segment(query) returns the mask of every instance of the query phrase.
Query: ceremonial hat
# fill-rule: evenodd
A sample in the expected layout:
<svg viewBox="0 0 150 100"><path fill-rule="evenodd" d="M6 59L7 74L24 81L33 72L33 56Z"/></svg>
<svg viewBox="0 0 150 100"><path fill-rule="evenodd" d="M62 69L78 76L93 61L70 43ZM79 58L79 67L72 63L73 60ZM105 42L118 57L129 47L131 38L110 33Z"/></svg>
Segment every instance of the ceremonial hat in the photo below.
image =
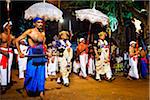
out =
<svg viewBox="0 0 150 100"><path fill-rule="evenodd" d="M84 38L80 38L80 42L86 39L84 39Z"/></svg>
<svg viewBox="0 0 150 100"><path fill-rule="evenodd" d="M38 20L42 20L43 22L43 19L39 17L35 17L33 20L34 23L38 21Z"/></svg>
<svg viewBox="0 0 150 100"><path fill-rule="evenodd" d="M6 22L5 23L3 26L4 29L8 24L8 21ZM12 25L12 21L9 21L9 24Z"/></svg>
<svg viewBox="0 0 150 100"><path fill-rule="evenodd" d="M103 32L98 33L98 35L103 36L101 35L106 35L106 32L102 31Z"/></svg>
<svg viewBox="0 0 150 100"><path fill-rule="evenodd" d="M59 34L60 35L64 34L69 35L69 32L67 31L63 31L59 32Z"/></svg>
<svg viewBox="0 0 150 100"><path fill-rule="evenodd" d="M128 44L132 45L130 44L136 44L136 42L135 41L132 41Z"/></svg>

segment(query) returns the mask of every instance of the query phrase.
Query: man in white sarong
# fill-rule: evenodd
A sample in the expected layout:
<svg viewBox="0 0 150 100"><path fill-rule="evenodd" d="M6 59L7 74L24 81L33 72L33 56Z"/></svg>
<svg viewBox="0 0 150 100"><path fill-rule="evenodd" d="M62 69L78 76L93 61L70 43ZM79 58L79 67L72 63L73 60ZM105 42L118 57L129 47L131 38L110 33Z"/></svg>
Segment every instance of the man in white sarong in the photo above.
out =
<svg viewBox="0 0 150 100"><path fill-rule="evenodd" d="M84 38L80 38L80 42L77 48L77 54L79 57L80 64L81 68L80 75L81 76L86 79L88 79L87 76L86 70L86 66L88 61L88 45L86 43Z"/></svg>
<svg viewBox="0 0 150 100"><path fill-rule="evenodd" d="M2 89L2 93L5 93L7 88L10 84L11 80L10 82L11 78L10 80L11 74L11 69L13 57L13 51L10 45L11 44L13 43L14 45L13 41L14 37L12 35L10 29L11 31L12 22L10 21L8 22L6 22L3 26L4 32L2 33L0 33L0 83L2 88L0 89ZM9 50L8 48L9 45Z"/></svg>
<svg viewBox="0 0 150 100"><path fill-rule="evenodd" d="M131 41L130 43L129 52L129 65L131 68L130 67L129 72L127 78L130 80L132 80L132 77L138 79L139 79L138 68L137 69L138 60L138 56L139 52L137 48L136 47L136 42L135 41Z"/></svg>

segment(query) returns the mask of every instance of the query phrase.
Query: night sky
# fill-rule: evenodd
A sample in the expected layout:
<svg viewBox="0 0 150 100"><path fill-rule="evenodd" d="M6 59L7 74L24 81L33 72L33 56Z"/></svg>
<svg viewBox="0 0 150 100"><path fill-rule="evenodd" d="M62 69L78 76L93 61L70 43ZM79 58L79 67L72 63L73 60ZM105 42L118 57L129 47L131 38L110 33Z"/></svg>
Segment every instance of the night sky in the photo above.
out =
<svg viewBox="0 0 150 100"><path fill-rule="evenodd" d="M29 2L21 1L12 1L10 4L10 16L9 16L12 22L13 22L13 26L12 30L14 35L17 36L18 36L23 32L21 31L20 31L19 27L21 27L21 23L20 20L22 21L24 18L24 11L28 8L33 4L37 2L33 1L29 1L31 2L27 1ZM66 10L62 9L61 9L63 12L63 16L65 19L65 21L62 26L62 30L67 30L69 29L68 24L69 19L73 20L72 21L72 31L75 32L84 33L80 35L82 36L81 37L85 34L87 34L84 32L88 32L89 26L90 23L87 21L82 22L78 20L76 20L75 16L72 16L70 12ZM46 29L47 37L48 35L51 39L55 34L58 34L58 23L54 21L54 22L47 21L46 24ZM6 2L2 1L0 1L1 13L0 18L1 28L1 32L3 31L2 27L5 22L6 22L8 18L8 14L6 6ZM98 24L93 24L92 27L93 29L97 29L95 31L91 30L92 32L96 32L100 29ZM29 28L31 27L26 27Z"/></svg>

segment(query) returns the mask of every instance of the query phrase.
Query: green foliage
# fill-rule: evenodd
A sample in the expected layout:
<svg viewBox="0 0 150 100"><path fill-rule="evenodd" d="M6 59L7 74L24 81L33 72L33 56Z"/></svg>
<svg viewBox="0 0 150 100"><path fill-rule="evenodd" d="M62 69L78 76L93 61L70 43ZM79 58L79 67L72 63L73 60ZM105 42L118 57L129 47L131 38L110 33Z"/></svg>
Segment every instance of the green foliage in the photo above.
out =
<svg viewBox="0 0 150 100"><path fill-rule="evenodd" d="M132 12L126 11L125 10L123 14L122 12L122 17L126 19L130 19L133 15Z"/></svg>
<svg viewBox="0 0 150 100"><path fill-rule="evenodd" d="M26 30L32 27L33 27L33 23L32 20L26 20L22 18L20 18L18 22L18 26L19 30L18 28L18 34L21 34Z"/></svg>
<svg viewBox="0 0 150 100"><path fill-rule="evenodd" d="M97 6L98 8L96 9L101 10L103 11L101 12L107 13L111 13L115 15L116 11L116 2L114 1L108 1L110 2L106 1L102 1L104 2L97 2Z"/></svg>

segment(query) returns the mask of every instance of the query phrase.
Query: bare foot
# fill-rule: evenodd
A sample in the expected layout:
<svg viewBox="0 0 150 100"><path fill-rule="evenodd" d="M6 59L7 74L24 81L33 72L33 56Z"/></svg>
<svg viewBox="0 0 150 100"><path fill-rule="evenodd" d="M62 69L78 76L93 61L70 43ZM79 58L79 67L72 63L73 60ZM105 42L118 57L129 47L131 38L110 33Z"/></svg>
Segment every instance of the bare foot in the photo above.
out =
<svg viewBox="0 0 150 100"><path fill-rule="evenodd" d="M21 90L23 91L22 94L23 97L27 97L28 95L27 96L27 91L25 89Z"/></svg>
<svg viewBox="0 0 150 100"><path fill-rule="evenodd" d="M98 82L101 82L103 80L99 79Z"/></svg>
<svg viewBox="0 0 150 100"><path fill-rule="evenodd" d="M40 99L43 100L44 100L44 92L41 92L40 95Z"/></svg>
<svg viewBox="0 0 150 100"><path fill-rule="evenodd" d="M132 80L134 80L129 76L127 76L127 79Z"/></svg>

